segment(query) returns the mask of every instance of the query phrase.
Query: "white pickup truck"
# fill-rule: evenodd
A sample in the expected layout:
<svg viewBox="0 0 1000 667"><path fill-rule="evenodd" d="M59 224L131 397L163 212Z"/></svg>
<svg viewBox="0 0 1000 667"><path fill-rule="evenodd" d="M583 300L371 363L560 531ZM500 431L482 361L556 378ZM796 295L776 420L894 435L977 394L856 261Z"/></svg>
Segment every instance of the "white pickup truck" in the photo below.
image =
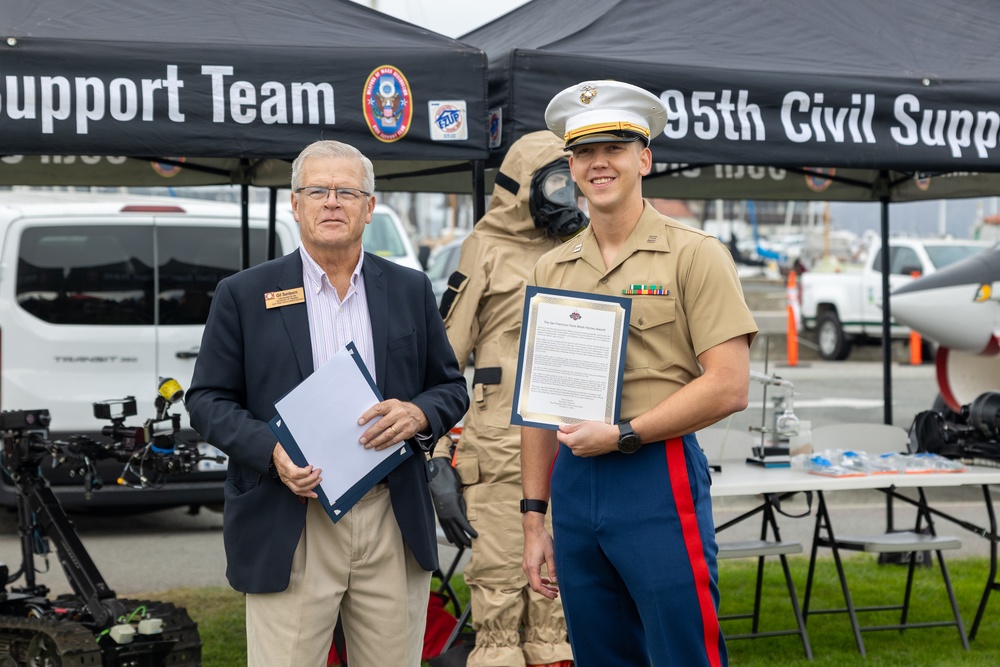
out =
<svg viewBox="0 0 1000 667"><path fill-rule="evenodd" d="M820 356L827 360L845 360L854 344L880 344L882 336L882 309L881 238L874 238L860 266L840 267L833 270L806 271L800 278L801 319L804 329L815 332ZM912 280L914 271L926 275L990 247L990 243L969 240L892 238L889 244L889 292ZM893 338L909 337L909 328L893 323L890 330Z"/></svg>

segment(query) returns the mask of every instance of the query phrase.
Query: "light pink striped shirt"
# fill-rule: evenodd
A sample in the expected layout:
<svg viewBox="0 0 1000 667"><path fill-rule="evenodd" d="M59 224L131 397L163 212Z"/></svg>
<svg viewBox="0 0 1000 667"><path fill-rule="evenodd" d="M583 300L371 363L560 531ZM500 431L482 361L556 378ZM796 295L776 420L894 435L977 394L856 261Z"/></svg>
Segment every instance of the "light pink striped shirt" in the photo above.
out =
<svg viewBox="0 0 1000 667"><path fill-rule="evenodd" d="M299 247L303 263L303 276L305 297L309 320L314 369L319 368L349 342L353 341L373 380L376 382L372 330L366 296L365 283L361 270L364 254L360 252L357 264L352 274L347 294L341 300L325 273L303 247Z"/></svg>

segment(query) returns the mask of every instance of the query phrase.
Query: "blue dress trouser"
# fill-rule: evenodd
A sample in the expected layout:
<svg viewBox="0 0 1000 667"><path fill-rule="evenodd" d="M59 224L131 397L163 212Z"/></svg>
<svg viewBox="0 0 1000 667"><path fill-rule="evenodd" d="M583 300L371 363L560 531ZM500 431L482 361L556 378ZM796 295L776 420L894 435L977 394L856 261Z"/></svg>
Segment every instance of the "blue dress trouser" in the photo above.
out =
<svg viewBox="0 0 1000 667"><path fill-rule="evenodd" d="M578 457L561 445L552 469L551 488L555 558L559 585L576 667L680 667L728 667L728 656L717 618L719 599L716 543L711 504L708 463L693 434L665 442L646 444L633 454L612 453L595 457Z"/></svg>

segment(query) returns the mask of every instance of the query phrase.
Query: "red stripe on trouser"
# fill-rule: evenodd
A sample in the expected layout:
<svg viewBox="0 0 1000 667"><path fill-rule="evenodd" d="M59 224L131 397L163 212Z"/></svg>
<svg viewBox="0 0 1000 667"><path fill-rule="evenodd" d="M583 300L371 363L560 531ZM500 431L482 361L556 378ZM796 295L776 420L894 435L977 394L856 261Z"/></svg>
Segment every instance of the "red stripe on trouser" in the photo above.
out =
<svg viewBox="0 0 1000 667"><path fill-rule="evenodd" d="M706 651L711 666L717 667L721 665L718 645L720 633L716 611L710 590L710 573L706 562L688 476L683 442L681 438L675 438L666 442L665 450L671 484L681 526L684 541L692 569L701 613Z"/></svg>

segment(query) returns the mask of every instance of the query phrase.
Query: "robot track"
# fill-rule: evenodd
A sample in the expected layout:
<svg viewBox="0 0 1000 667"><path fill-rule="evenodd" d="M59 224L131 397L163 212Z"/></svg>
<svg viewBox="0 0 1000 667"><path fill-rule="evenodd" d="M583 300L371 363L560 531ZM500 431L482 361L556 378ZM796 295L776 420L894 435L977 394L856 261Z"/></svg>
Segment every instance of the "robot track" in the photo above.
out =
<svg viewBox="0 0 1000 667"><path fill-rule="evenodd" d="M56 618L29 618L0 615L0 667L201 667L201 643L196 624L184 609L167 602L123 599L121 602L128 611L144 607L147 616L163 620L162 633L147 636L139 635L131 643L119 645L110 639L106 633L97 632L86 623ZM58 597L53 603L56 607L79 602L71 597Z"/></svg>
<svg viewBox="0 0 1000 667"><path fill-rule="evenodd" d="M95 640L93 632L79 623L45 619L2 616L0 620L0 667L103 667L102 649Z"/></svg>

